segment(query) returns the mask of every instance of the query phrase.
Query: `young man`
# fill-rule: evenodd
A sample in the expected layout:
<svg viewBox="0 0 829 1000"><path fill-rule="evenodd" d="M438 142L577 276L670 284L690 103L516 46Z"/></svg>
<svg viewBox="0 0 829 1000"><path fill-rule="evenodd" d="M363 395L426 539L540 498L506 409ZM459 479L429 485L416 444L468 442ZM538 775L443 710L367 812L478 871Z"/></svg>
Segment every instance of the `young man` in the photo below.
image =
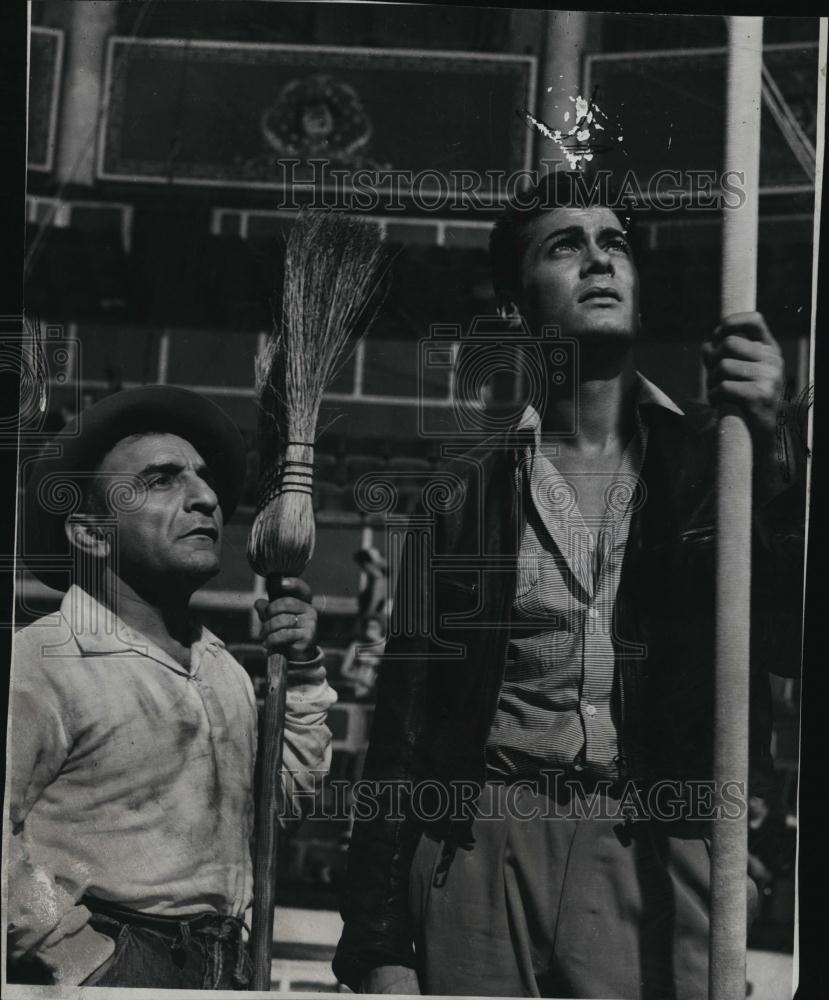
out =
<svg viewBox="0 0 829 1000"><path fill-rule="evenodd" d="M345 926L333 967L339 978L358 991L408 994L660 998L688 1000L707 996L709 825L699 791L711 777L714 588L713 539L716 414L706 407L685 412L635 370L633 348L639 326L638 277L623 219L608 205L581 202L568 174L543 182L533 210L508 209L494 230L490 249L502 317L524 323L547 357L559 353L541 335L551 325L577 346L577 380L559 382L551 366L544 392L512 431L496 435L450 466L463 485L463 504L435 516L429 572L403 567L409 597L434 608L433 635L391 635L380 675L375 719L364 777L379 784L355 822L343 908ZM781 351L758 314L727 317L704 349L710 402L739 405L754 438L755 490L751 735L752 785L757 790L770 769L768 669L792 675L799 670L800 540L793 523L803 496L786 489L776 457L776 411L782 383ZM404 792L391 809L383 785L397 782Z"/></svg>
<svg viewBox="0 0 829 1000"><path fill-rule="evenodd" d="M190 596L219 572L222 532L239 499L244 475L244 446L238 430L217 406L195 393L173 387L151 386L113 394L88 410L56 437L57 456L38 459L29 478L24 509L25 557L41 580L66 590L68 563L73 577L58 614L39 619L14 637L10 731L9 980L35 965L57 984L171 988L244 989L250 968L240 930L252 893L253 776L258 718L251 680L217 637L190 619ZM331 758L325 715L335 696L326 681L308 586L298 579L285 579L279 600L257 602L266 649L285 653L290 664L282 779L286 803L282 825L297 824Z"/></svg>

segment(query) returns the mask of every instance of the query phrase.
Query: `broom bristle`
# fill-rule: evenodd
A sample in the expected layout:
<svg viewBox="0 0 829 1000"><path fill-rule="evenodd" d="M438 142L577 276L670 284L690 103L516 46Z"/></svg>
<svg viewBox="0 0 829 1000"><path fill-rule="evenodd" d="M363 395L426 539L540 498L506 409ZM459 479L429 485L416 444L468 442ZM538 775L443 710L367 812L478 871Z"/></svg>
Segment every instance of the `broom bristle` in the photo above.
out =
<svg viewBox="0 0 829 1000"><path fill-rule="evenodd" d="M387 258L376 226L335 213L306 211L299 215L287 242L281 314L272 334L256 362L256 389L260 407L260 452L262 475L258 508L249 540L248 558L255 571L263 576L275 573L300 574L314 553L314 522L312 500L313 451L318 416L324 393L360 326L364 335L373 317L365 317L367 305L377 290Z"/></svg>

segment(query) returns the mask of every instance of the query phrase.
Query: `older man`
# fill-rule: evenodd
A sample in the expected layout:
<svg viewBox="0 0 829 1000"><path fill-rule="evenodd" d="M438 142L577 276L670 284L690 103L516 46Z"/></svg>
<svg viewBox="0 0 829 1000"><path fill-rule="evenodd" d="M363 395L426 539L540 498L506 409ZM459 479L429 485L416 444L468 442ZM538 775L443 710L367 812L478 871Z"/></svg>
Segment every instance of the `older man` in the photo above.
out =
<svg viewBox="0 0 829 1000"><path fill-rule="evenodd" d="M624 218L607 190L603 200L585 198L572 174L548 178L523 204L508 207L490 241L494 282L505 324L500 343L529 344L546 369L544 391L512 427L485 440L449 466L463 485L463 502L434 517L430 567L401 569L408 597L435 611L432 634L392 634L380 672L376 710L364 777L377 783L378 801L359 802L343 904L345 925L333 969L350 987L369 993L689 999L706 997L712 734L714 571L713 553L715 412L699 406L684 410L636 370L633 349L639 327L638 275ZM776 411L782 383L781 351L759 314L726 317L705 350L710 402L738 405L752 431L755 458L754 609L751 718L752 784L757 790L770 768L768 669L792 675L799 669L799 612L802 566L797 522L804 498L786 487L776 452ZM560 365L572 344L578 364ZM548 327L558 328L559 342L543 337ZM399 789L391 808L385 784Z"/></svg>
<svg viewBox="0 0 829 1000"><path fill-rule="evenodd" d="M250 971L241 932L252 889L253 780L257 718L252 682L218 637L190 618L190 596L219 572L222 530L238 502L244 475L244 446L237 429L217 406L194 392L152 385L115 394L94 405L56 437L50 456L39 459L29 479L25 509L25 556L42 581L66 588L60 563L72 565L72 579L58 614L43 617L14 637L11 711L10 848L8 928L10 957L21 967L39 965L55 983L166 988L242 988ZM285 653L290 664L283 771L284 825L296 824L330 762L330 736L324 717L335 696L326 682L308 587L298 579L285 579L279 600L257 602L266 649ZM69 514L59 499L79 494L81 509Z"/></svg>

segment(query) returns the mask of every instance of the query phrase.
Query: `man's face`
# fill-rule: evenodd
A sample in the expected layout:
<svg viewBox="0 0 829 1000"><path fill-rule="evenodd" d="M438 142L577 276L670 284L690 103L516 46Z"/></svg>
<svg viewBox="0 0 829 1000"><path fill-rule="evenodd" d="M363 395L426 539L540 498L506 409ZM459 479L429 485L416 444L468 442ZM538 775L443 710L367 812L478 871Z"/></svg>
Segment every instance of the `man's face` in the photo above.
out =
<svg viewBox="0 0 829 1000"><path fill-rule="evenodd" d="M546 324L559 326L562 336L585 340L589 338L634 338L638 327L638 274L619 218L609 208L554 208L531 220L524 228L519 309L533 332L539 333Z"/></svg>
<svg viewBox="0 0 829 1000"><path fill-rule="evenodd" d="M137 510L118 510L119 561L117 574L130 583L156 583L163 589L177 584L196 589L218 572L223 520L211 474L201 456L187 440L172 434L151 434L124 438L107 453L99 467L105 484L113 476L137 482L144 493L143 502Z"/></svg>

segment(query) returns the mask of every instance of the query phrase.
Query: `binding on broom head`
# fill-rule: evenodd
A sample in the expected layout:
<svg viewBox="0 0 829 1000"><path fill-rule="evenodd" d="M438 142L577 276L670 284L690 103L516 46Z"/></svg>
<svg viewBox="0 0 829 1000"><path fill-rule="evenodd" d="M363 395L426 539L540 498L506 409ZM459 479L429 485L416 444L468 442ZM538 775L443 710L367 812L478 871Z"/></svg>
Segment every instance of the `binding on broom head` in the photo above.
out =
<svg viewBox="0 0 829 1000"><path fill-rule="evenodd" d="M299 575L313 554L315 534L312 499L314 439L322 397L357 336L365 334L375 315L367 309L381 281L387 260L377 226L338 213L304 210L298 217L287 241L281 309L269 339L256 361L255 386L260 409L259 434L261 470L258 505L248 544L248 559L254 571L263 576L275 574Z"/></svg>

